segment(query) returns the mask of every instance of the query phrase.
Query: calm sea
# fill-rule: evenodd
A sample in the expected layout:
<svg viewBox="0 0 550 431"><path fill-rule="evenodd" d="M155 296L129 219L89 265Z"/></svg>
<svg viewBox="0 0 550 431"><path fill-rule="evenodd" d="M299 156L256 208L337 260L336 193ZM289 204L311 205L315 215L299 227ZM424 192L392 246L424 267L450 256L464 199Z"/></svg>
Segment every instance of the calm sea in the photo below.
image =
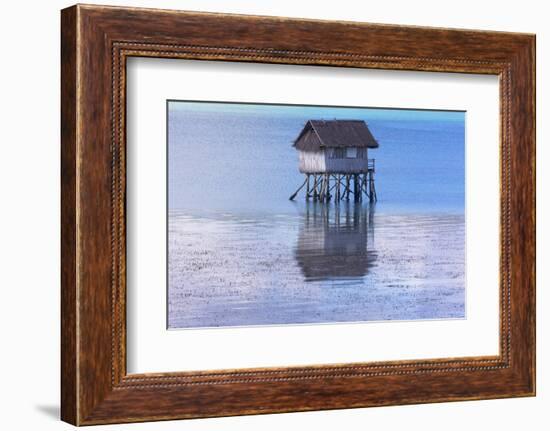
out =
<svg viewBox="0 0 550 431"><path fill-rule="evenodd" d="M169 203L168 324L170 328L206 327L415 319L463 318L465 311L465 290L464 285L465 113L455 112L169 102L168 117L168 198ZM369 152L369 158L376 158L376 185L378 201L375 205L346 203L324 205L305 202L302 192L293 203L287 199L303 181L292 143L308 119L363 119L381 146Z"/></svg>

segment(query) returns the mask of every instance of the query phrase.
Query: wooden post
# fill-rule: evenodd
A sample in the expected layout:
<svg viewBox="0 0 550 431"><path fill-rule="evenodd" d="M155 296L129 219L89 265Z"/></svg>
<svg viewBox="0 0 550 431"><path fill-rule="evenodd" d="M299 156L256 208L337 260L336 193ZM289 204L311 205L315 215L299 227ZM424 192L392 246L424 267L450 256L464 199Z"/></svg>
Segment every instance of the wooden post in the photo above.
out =
<svg viewBox="0 0 550 431"><path fill-rule="evenodd" d="M361 182L363 191L364 192L366 197L370 199L369 190L368 186L367 185L367 178L368 174L363 174Z"/></svg>
<svg viewBox="0 0 550 431"><path fill-rule="evenodd" d="M302 185L296 190L294 194L289 197L289 200L294 200L294 199L298 193L304 186L305 184L306 186L307 179L306 177L306 179Z"/></svg>
<svg viewBox="0 0 550 431"><path fill-rule="evenodd" d="M369 184L369 200L371 203L377 201L377 198L375 189L373 172L371 171L369 171L369 180L368 178Z"/></svg>
<svg viewBox="0 0 550 431"><path fill-rule="evenodd" d="M290 201L294 199L303 187L306 191L305 197L307 202L311 197L314 201L321 202L330 202L333 197L336 203L344 199L349 202L351 193L353 193L355 202L363 202L363 192L370 202L376 202L377 198L374 181L374 170L370 167L367 171L359 173L323 173L305 174L304 182L300 186L290 198Z"/></svg>
<svg viewBox="0 0 550 431"><path fill-rule="evenodd" d="M318 199L318 191L317 186L318 186L317 182L318 182L317 178L317 174L314 174L313 194L313 199L316 200Z"/></svg>

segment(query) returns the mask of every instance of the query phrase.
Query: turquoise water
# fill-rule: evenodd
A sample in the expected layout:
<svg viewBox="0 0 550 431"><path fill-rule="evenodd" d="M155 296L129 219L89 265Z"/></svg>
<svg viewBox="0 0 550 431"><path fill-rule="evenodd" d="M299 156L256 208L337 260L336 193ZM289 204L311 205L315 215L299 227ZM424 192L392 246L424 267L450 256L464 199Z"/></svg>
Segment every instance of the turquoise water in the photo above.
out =
<svg viewBox="0 0 550 431"><path fill-rule="evenodd" d="M168 207L169 226L168 297L168 327L174 328L419 319L463 318L465 307L464 269L464 153L465 113L459 112L365 109L168 102ZM376 185L378 200L375 206L349 203L322 205L305 202L301 193L293 203L287 199L304 180L298 169L297 153L290 145L308 119L364 119L381 146L369 152L369 157L376 159Z"/></svg>

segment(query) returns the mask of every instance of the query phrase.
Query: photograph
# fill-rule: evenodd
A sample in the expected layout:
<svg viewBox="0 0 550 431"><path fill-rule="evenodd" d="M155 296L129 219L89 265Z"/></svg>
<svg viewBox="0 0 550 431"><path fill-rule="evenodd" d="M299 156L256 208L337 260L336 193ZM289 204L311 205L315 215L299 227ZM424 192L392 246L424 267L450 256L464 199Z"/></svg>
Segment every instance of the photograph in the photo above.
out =
<svg viewBox="0 0 550 431"><path fill-rule="evenodd" d="M167 100L167 328L176 329L448 319L466 319L465 250L465 144L466 112L386 107L327 106L199 101Z"/></svg>

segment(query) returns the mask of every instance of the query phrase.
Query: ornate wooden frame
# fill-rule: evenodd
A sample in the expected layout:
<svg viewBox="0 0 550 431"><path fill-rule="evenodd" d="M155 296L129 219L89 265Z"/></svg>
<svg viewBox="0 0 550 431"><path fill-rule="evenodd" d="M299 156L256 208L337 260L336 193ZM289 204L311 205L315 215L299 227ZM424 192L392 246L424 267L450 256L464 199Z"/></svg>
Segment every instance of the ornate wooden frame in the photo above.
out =
<svg viewBox="0 0 550 431"><path fill-rule="evenodd" d="M76 425L359 407L535 395L535 35L261 17L79 5L62 10L62 96L62 181L62 376L61 419ZM345 364L320 366L128 375L125 364L125 108L126 58L135 56L213 60L492 74L500 76L501 136L501 200L500 355L493 357L448 358L433 360Z"/></svg>

